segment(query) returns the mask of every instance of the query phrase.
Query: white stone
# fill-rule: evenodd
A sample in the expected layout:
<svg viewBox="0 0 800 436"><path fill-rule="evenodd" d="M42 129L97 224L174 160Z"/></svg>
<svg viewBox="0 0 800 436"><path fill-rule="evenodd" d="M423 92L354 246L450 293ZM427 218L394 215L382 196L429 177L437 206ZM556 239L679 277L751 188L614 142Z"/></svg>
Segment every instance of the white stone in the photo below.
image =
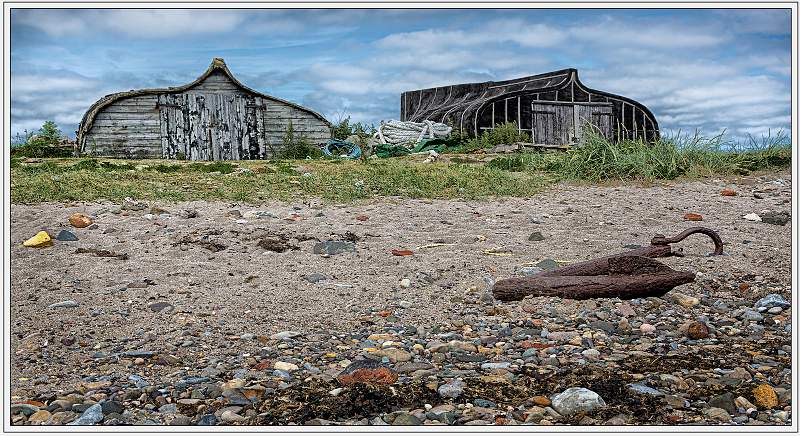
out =
<svg viewBox="0 0 800 436"><path fill-rule="evenodd" d="M296 365L288 362L278 361L274 363L274 369L289 372L297 370L299 367Z"/></svg>
<svg viewBox="0 0 800 436"><path fill-rule="evenodd" d="M581 412L589 412L606 406L605 401L596 393L588 389L580 387L573 387L553 396L551 399L553 409L561 415L572 415Z"/></svg>
<svg viewBox="0 0 800 436"><path fill-rule="evenodd" d="M292 331L283 331L278 333L277 333L270 336L271 339L280 340L288 339L296 337L301 335L301 333L300 332Z"/></svg>
<svg viewBox="0 0 800 436"><path fill-rule="evenodd" d="M750 213L745 215L744 214L743 218L749 221L760 222L762 221L761 217L758 215L754 213Z"/></svg>

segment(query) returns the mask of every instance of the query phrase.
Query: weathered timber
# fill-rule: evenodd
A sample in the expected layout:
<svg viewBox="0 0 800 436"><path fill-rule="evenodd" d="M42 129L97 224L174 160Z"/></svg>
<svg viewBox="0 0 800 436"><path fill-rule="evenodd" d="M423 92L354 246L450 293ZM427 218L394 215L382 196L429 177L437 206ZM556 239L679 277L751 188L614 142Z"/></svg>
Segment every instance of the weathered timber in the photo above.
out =
<svg viewBox="0 0 800 436"><path fill-rule="evenodd" d="M503 123L516 122L519 130L529 133L536 144L564 145L579 143L590 128L610 140L631 139L643 139L651 142L659 137L659 128L655 117L647 107L629 98L588 88L578 78L578 72L574 69L566 69L543 74L504 81L452 85L405 92L401 95L401 120L418 122L428 120L446 123L466 134L476 136Z"/></svg>
<svg viewBox="0 0 800 436"><path fill-rule="evenodd" d="M159 157L173 159L180 157L190 160L221 160L266 159L281 151L285 134L291 123L296 136L301 136L313 144L322 144L331 137L331 124L319 114L296 104L260 93L245 86L232 75L222 59L216 58L203 75L191 83L180 87L138 90L109 95L96 102L83 117L77 133L76 151L80 153L113 157Z"/></svg>
<svg viewBox="0 0 800 436"><path fill-rule="evenodd" d="M660 297L676 286L692 282L696 278L694 273L674 270L651 258L640 256L621 256L609 258L603 263L605 270L595 269L598 274L586 275L551 275L539 274L528 277L511 278L498 281L493 288L494 297L502 301L511 301L520 300L527 296L554 296L570 299L614 298L627 299L650 297Z"/></svg>
<svg viewBox="0 0 800 436"><path fill-rule="evenodd" d="M658 234L651 240L651 245L616 254L541 272L532 276L500 280L493 286L492 291L496 298L505 301L519 300L527 296L556 296L573 299L607 298L616 297L623 299L660 296L674 287L694 280L694 273L673 270L665 265L652 259L654 258L683 255L681 250L674 251L669 244L676 243L693 234L705 234L711 238L715 246L714 255L723 255L723 242L717 233L705 227L692 227L671 238Z"/></svg>

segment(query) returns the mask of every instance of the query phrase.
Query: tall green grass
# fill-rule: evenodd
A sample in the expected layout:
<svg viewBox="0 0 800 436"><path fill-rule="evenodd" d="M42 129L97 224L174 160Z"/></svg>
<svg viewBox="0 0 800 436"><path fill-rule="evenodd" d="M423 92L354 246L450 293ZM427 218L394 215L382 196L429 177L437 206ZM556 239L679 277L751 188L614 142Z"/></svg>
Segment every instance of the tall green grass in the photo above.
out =
<svg viewBox="0 0 800 436"><path fill-rule="evenodd" d="M625 140L613 143L593 132L585 137L580 145L563 153L528 153L498 158L488 164L493 167L510 171L527 171L550 172L568 180L581 180L595 182L614 180L670 180L682 177L698 177L718 175L747 174L754 171L791 166L791 146L787 136L781 132L774 136L769 135L758 140L751 137L747 143L737 143L724 139L724 134L707 138L696 133L691 136L676 135L664 137L652 143L648 143L641 140Z"/></svg>

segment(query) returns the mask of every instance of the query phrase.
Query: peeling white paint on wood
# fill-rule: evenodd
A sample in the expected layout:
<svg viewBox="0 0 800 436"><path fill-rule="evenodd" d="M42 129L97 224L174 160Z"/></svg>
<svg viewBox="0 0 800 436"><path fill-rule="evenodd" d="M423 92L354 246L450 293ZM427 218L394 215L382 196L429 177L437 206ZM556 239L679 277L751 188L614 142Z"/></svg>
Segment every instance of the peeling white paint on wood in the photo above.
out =
<svg viewBox="0 0 800 436"><path fill-rule="evenodd" d="M296 137L302 136L312 144L321 144L331 138L331 124L319 115L301 106L259 93L239 83L232 75L222 60L216 60L199 79L184 87L155 90L133 91L105 97L93 106L84 117L78 132L78 145L85 154L119 157L161 157L171 159L182 157L189 160L233 160L270 158L281 151L285 134L291 123Z"/></svg>

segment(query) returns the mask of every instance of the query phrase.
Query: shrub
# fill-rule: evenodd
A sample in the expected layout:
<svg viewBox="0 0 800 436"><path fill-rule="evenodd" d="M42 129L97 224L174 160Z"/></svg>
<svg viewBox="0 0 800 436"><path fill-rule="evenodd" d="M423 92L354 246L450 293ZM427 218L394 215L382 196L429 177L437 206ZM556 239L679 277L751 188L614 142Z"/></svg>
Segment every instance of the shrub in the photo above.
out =
<svg viewBox="0 0 800 436"><path fill-rule="evenodd" d="M454 151L462 153L475 151L480 149L491 148L500 144L511 144L517 142L530 142L530 135L519 130L515 121L498 125L494 129L485 131L478 138L470 138L465 136L462 132L454 130L451 137L461 142L456 147Z"/></svg>
<svg viewBox="0 0 800 436"><path fill-rule="evenodd" d="M374 125L367 126L366 124L359 122L354 124L350 124L350 117L348 116L333 126L333 136L335 139L344 140L350 136L356 135L363 139L367 138L375 134L377 130Z"/></svg>
<svg viewBox="0 0 800 436"><path fill-rule="evenodd" d="M68 157L72 155L72 148L60 146L63 136L61 131L53 121L46 121L40 129L35 134L26 132L23 143L12 148L11 154L15 156L21 156L38 158L53 157Z"/></svg>
<svg viewBox="0 0 800 436"><path fill-rule="evenodd" d="M309 143L307 139L303 135L295 136L293 125L290 120L282 141L282 148L280 152L277 156L278 159L301 159L310 158L314 159L323 157L322 151L317 147Z"/></svg>
<svg viewBox="0 0 800 436"><path fill-rule="evenodd" d="M158 164L150 167L150 169L160 173L172 173L180 171L182 167L181 165L173 164Z"/></svg>
<svg viewBox="0 0 800 436"><path fill-rule="evenodd" d="M204 172L208 173L213 172L219 172L223 174L228 174L234 171L235 167L233 164L226 162L218 161L206 164L202 163L195 163L189 164L186 168L191 171ZM182 169L182 165L171 165L168 167L178 167L178 169Z"/></svg>

